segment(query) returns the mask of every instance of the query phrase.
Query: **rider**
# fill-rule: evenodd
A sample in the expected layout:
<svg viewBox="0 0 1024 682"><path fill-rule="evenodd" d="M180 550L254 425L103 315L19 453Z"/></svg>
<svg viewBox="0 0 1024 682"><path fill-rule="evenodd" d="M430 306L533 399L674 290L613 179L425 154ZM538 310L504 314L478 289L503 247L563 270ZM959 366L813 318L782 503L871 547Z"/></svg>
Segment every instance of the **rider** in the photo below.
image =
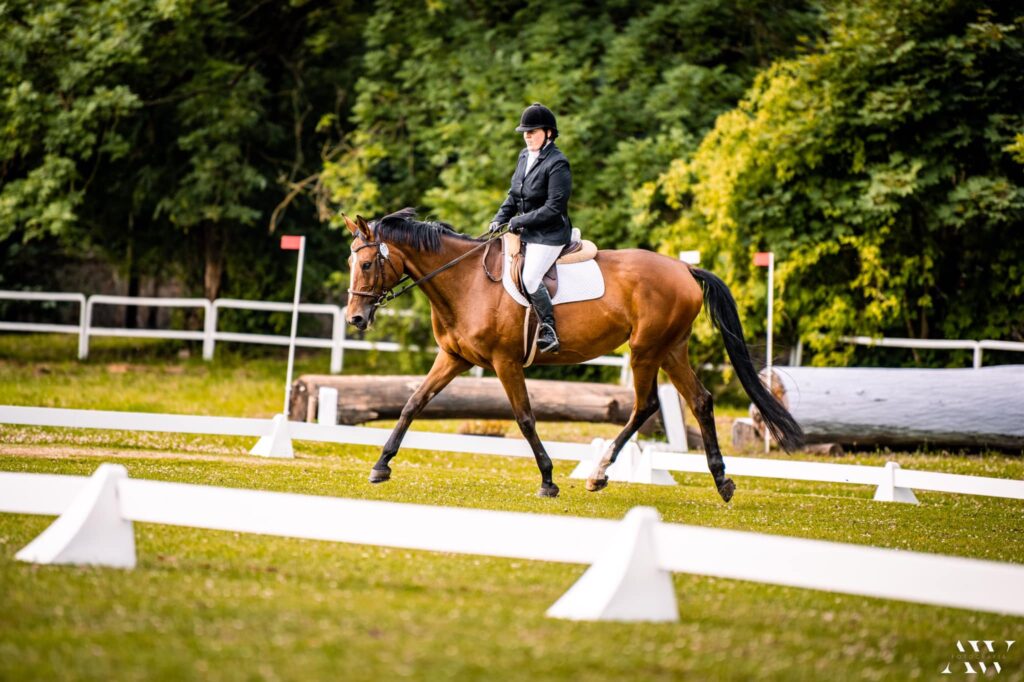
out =
<svg viewBox="0 0 1024 682"><path fill-rule="evenodd" d="M556 120L551 110L539 103L534 103L523 111L517 131L522 133L527 147L521 151L508 194L489 226L491 232L497 231L502 224L509 222L511 232L519 233L526 248L522 279L524 288L540 320L538 351L554 353L559 350L552 303L543 280L544 275L570 240L572 227L568 214L568 204L572 183L569 162L554 142L558 135Z"/></svg>

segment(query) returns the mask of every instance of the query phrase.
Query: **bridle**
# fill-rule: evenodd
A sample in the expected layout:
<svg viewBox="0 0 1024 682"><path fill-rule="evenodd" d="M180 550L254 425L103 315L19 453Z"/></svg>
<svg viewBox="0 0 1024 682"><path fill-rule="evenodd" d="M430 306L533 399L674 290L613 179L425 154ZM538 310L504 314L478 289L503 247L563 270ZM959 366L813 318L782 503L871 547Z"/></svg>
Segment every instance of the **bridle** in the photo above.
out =
<svg viewBox="0 0 1024 682"><path fill-rule="evenodd" d="M456 265L480 249L485 247L509 230L509 225L505 224L496 231L487 233L488 239L461 255L415 281L407 274L399 275L397 268L391 260L388 245L374 237L373 241L368 241L360 235L356 236L364 243L352 249L353 255L366 248L377 248L373 260L376 267L373 281L369 290L356 290L350 287L347 293L374 299L371 303L374 309L386 306L397 298ZM384 266L385 262L399 279L390 287L384 287ZM395 288L407 282L410 282L396 292Z"/></svg>
<svg viewBox="0 0 1024 682"><path fill-rule="evenodd" d="M376 266L374 278L369 291L360 291L350 287L347 292L352 295L362 296L374 299L373 304L374 308L385 306L398 295L393 292L394 287L409 279L408 275L399 275L397 268L391 260L387 244L379 241L367 241L363 240L362 244L352 249L352 253L356 254L362 249L375 247L377 251L373 258L373 262ZM386 262L398 279L393 287L384 289L384 266Z"/></svg>

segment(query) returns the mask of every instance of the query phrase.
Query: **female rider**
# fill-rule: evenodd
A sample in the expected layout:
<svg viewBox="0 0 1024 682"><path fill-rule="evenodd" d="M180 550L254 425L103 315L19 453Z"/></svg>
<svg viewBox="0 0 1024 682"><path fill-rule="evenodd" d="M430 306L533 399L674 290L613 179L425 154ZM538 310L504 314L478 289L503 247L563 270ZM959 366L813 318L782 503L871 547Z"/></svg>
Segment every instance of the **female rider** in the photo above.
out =
<svg viewBox="0 0 1024 682"><path fill-rule="evenodd" d="M510 230L519 234L525 246L525 259L522 277L524 288L540 320L538 350L547 353L558 353L559 345L551 300L542 279L561 251L569 243L572 228L567 209L572 183L569 161L553 142L558 135L555 116L547 107L535 102L523 111L517 131L522 133L527 147L520 153L507 197L490 223L489 229L493 232L506 222L510 223Z"/></svg>

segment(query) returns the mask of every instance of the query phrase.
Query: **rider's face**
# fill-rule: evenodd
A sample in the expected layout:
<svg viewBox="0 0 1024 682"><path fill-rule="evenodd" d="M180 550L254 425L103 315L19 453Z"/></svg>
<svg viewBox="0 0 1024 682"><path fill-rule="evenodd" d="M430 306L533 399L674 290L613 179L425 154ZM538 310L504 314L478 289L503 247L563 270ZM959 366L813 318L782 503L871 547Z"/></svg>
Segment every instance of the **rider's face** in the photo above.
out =
<svg viewBox="0 0 1024 682"><path fill-rule="evenodd" d="M538 128L533 130L525 131L523 134L524 140L529 151L535 152L540 150L546 140L546 130Z"/></svg>

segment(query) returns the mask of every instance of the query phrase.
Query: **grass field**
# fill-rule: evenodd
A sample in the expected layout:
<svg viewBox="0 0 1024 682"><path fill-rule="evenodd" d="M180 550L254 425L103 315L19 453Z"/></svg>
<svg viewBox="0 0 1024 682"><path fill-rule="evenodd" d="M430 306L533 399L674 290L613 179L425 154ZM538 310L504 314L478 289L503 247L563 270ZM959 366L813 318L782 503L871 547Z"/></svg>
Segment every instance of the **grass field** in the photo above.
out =
<svg viewBox="0 0 1024 682"><path fill-rule="evenodd" d="M673 576L682 617L678 624L572 623L546 619L543 612L581 575L585 567L294 540L136 524L139 564L137 570L29 566L12 557L51 522L51 518L0 514L0 679L463 680L946 679L941 669L958 658L957 640L1024 640L1024 619L688 575ZM568 477L569 463L555 463L562 494L557 500L536 499L537 471L529 460L403 450L395 464L395 480L377 487L365 483L376 449L295 442L296 460L265 460L247 456L250 439L0 426L0 470L90 474L101 461L124 463L133 477L393 501L616 518L635 505L655 506L666 521L1024 563L1024 502L919 492L920 506L876 503L867 487L741 478L732 504L722 504L707 475L676 475L676 488L617 484L596 495ZM136 351L120 343L97 343L89 363L79 363L67 338L0 336L0 403L266 417L280 409L283 358L226 355L210 365L158 344ZM891 458L905 467L1024 479L1021 458L1001 455L953 456L942 453L887 453L844 457L842 462L879 464ZM541 437L584 441L616 432L607 425L542 424ZM1000 658L1003 680L1024 680L1024 657L1017 645ZM299 372L326 372L326 354L300 359ZM417 429L456 429L457 422L419 422Z"/></svg>

